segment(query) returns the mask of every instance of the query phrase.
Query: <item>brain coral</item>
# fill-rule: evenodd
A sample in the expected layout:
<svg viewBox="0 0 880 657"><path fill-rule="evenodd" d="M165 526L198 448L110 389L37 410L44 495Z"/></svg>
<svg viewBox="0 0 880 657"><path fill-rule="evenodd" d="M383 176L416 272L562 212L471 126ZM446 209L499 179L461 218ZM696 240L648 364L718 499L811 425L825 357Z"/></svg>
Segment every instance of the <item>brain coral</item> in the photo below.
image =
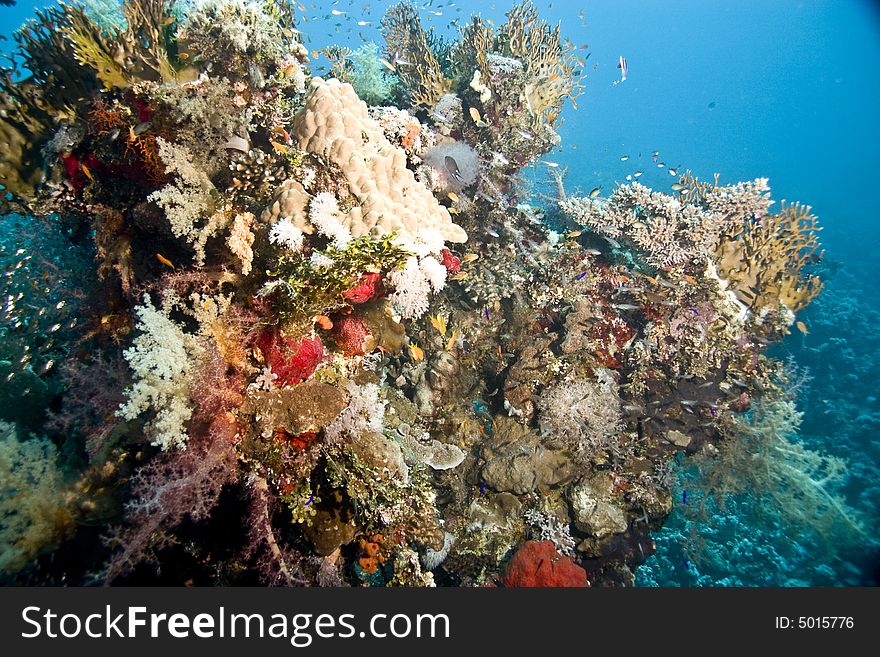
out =
<svg viewBox="0 0 880 657"><path fill-rule="evenodd" d="M387 140L380 125L369 116L366 104L359 99L351 85L332 79L314 78L305 106L295 118L292 133L295 144L301 150L318 156L338 167L343 173L349 188L357 203L342 219L354 238L369 234L375 238L396 231L405 245L416 244L420 232L431 229L440 233L446 242L462 243L468 239L465 231L454 223L448 212L406 166L406 154ZM312 232L302 211L303 194L299 186L284 184L274 203L264 213L264 220L273 221L281 216L290 216L298 227L308 233Z"/></svg>

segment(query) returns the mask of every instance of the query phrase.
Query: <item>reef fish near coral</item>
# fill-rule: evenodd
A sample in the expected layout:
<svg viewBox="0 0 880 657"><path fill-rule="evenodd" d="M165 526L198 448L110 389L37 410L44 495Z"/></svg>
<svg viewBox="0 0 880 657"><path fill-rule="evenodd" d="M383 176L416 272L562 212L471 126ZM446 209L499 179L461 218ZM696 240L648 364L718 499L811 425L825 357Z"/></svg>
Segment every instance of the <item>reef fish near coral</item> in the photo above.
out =
<svg viewBox="0 0 880 657"><path fill-rule="evenodd" d="M381 20L342 4L315 12L278 0L216 0L178 5L172 0L125 0L119 13L63 4L42 10L17 33L18 58L32 74L10 69L0 78L0 213L11 234L1 243L3 330L0 463L16 490L0 494L0 507L26 511L3 524L0 572L9 583L222 584L397 586L629 586L655 548L654 538L678 507L698 508L700 483L678 495L677 466L700 469L707 496L748 485L761 499L814 512L784 516L791 527L828 530L840 546L853 544L868 528L841 488L846 464L796 441L795 374L767 348L797 330L806 345L823 334L819 322L800 318L823 288L818 220L807 205L773 202L767 178L730 183L686 173L660 192L648 186L657 169L639 164L626 185L586 178L563 148L563 115L586 90L583 50L529 0L514 4L500 20L475 15L448 41L430 26L452 10L403 2L390 6ZM355 44L343 30L379 24L385 44ZM608 167L652 152L624 144ZM336 44L304 43L322 24ZM569 170L589 193L565 193ZM627 58L619 56L620 83L628 78Z"/></svg>

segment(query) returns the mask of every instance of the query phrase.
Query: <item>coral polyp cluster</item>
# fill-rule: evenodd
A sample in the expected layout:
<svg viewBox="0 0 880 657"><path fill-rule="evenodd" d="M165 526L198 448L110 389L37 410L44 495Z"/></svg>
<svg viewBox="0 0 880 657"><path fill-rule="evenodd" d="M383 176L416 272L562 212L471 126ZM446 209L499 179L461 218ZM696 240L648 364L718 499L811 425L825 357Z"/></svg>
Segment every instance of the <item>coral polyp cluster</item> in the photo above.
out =
<svg viewBox="0 0 880 657"><path fill-rule="evenodd" d="M751 404L781 396L786 372L764 353L822 288L810 269L819 256L815 221L804 206L788 205L773 215L766 181L724 186L682 177L675 197L635 184L618 187L609 198L561 197L542 209L525 203L520 170L556 146L562 107L582 94L584 74L570 44L526 2L513 7L502 26L474 17L449 44L421 25L415 5L395 4L381 23L388 43L354 52L331 50L332 76L316 77L288 0L207 0L178 6L171 0L126 0L120 22L100 25L76 4L46 9L18 33L18 65L0 78L0 181L4 187L3 212L25 214L36 232L50 231L92 259L89 275L67 284L84 321L65 325L65 366L40 372L53 420L30 428L47 435L24 448L11 429L2 449L44 460L27 496L56 488L55 521L22 530L23 521L3 526L3 538L24 531L27 546L0 561L6 576L24 581L136 583L156 580L150 565L159 563L164 582L307 585L628 585L672 506L669 462L678 454L730 454ZM104 526L93 563L32 561L41 549L76 555L97 534L72 527ZM60 477L50 439L78 454L79 471ZM541 218L546 212L567 225L564 241ZM838 500L826 508L825 520L846 507Z"/></svg>

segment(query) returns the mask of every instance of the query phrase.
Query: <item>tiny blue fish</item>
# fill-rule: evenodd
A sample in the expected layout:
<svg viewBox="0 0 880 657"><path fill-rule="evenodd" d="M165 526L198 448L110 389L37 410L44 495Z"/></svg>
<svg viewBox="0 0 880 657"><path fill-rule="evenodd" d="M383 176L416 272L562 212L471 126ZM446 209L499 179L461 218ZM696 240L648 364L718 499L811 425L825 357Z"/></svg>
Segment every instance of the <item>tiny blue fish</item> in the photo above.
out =
<svg viewBox="0 0 880 657"><path fill-rule="evenodd" d="M686 559L684 562L683 560L682 567L686 570L688 570L690 565L688 561Z"/></svg>
<svg viewBox="0 0 880 657"><path fill-rule="evenodd" d="M489 312L488 307L484 307L484 314L486 319L489 320L490 320L490 316Z"/></svg>
<svg viewBox="0 0 880 657"><path fill-rule="evenodd" d="M687 490L684 490L682 494L682 503L686 505L688 497Z"/></svg>
<svg viewBox="0 0 880 657"><path fill-rule="evenodd" d="M313 500L314 497L313 494L311 494L308 501L305 504L305 506L309 506Z"/></svg>
<svg viewBox="0 0 880 657"><path fill-rule="evenodd" d="M474 412L479 415L483 415L488 413L488 406L482 400L476 399L472 401L472 405Z"/></svg>
<svg viewBox="0 0 880 657"><path fill-rule="evenodd" d="M481 484L480 493L480 497L482 497L485 491L485 482L482 482Z"/></svg>
<svg viewBox="0 0 880 657"><path fill-rule="evenodd" d="M700 316L700 315L699 311L696 308L692 307L687 308L695 314L695 315Z"/></svg>
<svg viewBox="0 0 880 657"><path fill-rule="evenodd" d="M576 281L579 281L583 279L587 274L586 270L585 272L581 273L576 279Z"/></svg>

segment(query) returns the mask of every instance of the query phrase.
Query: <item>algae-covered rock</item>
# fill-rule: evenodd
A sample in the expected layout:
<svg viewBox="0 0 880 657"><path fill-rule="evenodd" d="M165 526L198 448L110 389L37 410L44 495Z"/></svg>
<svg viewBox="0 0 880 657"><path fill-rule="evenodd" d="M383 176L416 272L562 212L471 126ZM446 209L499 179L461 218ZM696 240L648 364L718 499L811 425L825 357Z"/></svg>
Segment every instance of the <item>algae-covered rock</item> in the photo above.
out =
<svg viewBox="0 0 880 657"><path fill-rule="evenodd" d="M498 565L514 546L522 542L526 537L526 529L521 517L522 504L515 495L504 492L494 494L488 492L470 503L464 519L466 524L457 534L448 556L442 565L445 570L455 572L474 584L481 583L487 575L494 572Z"/></svg>
<svg viewBox="0 0 880 657"><path fill-rule="evenodd" d="M303 532L306 537L313 545L317 554L322 557L330 555L340 547L351 542L359 531L353 521L351 511L345 503L343 494L338 491L334 491L328 500L318 503L316 513L311 519L310 523L303 526Z"/></svg>
<svg viewBox="0 0 880 657"><path fill-rule="evenodd" d="M567 480L574 474L574 467L566 452L545 448L538 436L512 419L501 417L496 420L495 427L492 438L482 449L482 456L486 463L482 470L482 479L495 490L523 494L545 487L554 486Z"/></svg>
<svg viewBox="0 0 880 657"><path fill-rule="evenodd" d="M381 434L370 432L361 432L347 447L360 462L370 468L382 479L398 479L404 482L409 481L409 469L405 462L400 446L394 441Z"/></svg>
<svg viewBox="0 0 880 657"><path fill-rule="evenodd" d="M473 501L468 509L467 517L471 527L477 527L492 530L507 530L520 521L520 514L522 505L518 498L510 493L503 492L482 497Z"/></svg>
<svg viewBox="0 0 880 657"><path fill-rule="evenodd" d="M466 454L463 450L455 445L441 442L435 439L431 439L428 433L420 438L407 434L400 434L400 440L403 446L407 462L411 464L425 464L435 470L446 470L454 468L461 464L465 458Z"/></svg>
<svg viewBox="0 0 880 657"><path fill-rule="evenodd" d="M313 380L301 384L270 390L249 390L242 410L246 413L254 416L259 433L265 437L270 436L277 428L283 428L294 436L309 431L320 431L336 419L348 403L348 396L344 391L336 386Z"/></svg>
<svg viewBox="0 0 880 657"><path fill-rule="evenodd" d="M570 489L569 496L575 525L577 529L599 539L604 538L612 534L624 532L628 526L625 510L619 506L613 492L614 483L612 476L604 472L599 472L590 477L585 477L577 484Z"/></svg>
<svg viewBox="0 0 880 657"><path fill-rule="evenodd" d="M366 304L362 310L362 319L369 332L365 348L368 352L380 348L386 353L396 355L401 353L406 343L405 327L394 318L393 308L387 300L376 303Z"/></svg>

